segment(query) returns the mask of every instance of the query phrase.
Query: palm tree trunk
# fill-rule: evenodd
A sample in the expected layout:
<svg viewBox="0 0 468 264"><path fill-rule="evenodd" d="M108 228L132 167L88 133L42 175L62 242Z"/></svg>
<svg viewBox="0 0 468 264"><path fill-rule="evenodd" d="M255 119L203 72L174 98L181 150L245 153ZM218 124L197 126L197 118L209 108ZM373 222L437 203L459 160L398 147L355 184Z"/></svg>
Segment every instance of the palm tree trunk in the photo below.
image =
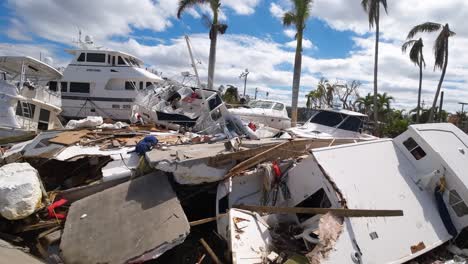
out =
<svg viewBox="0 0 468 264"><path fill-rule="evenodd" d="M210 35L210 51L209 56L208 77L208 89L213 89L214 76L216 59L216 55L217 37L218 33L217 26L216 24L212 26L212 31Z"/></svg>
<svg viewBox="0 0 468 264"><path fill-rule="evenodd" d="M301 69L302 59L302 45L303 31L302 26L298 26L297 39L297 43L295 55L294 69L293 80L292 94L291 123L291 127L295 127L297 123L297 113L298 101L300 82Z"/></svg>
<svg viewBox="0 0 468 264"><path fill-rule="evenodd" d="M432 106L432 107L430 110L429 118L428 122L431 123L432 123L434 119L434 115L436 106L440 92L443 81L446 73L446 69L448 64L448 36L446 40L445 51L445 60L441 75L436 92Z"/></svg>
<svg viewBox="0 0 468 264"><path fill-rule="evenodd" d="M375 134L379 134L378 115L378 107L377 102L378 86L377 82L378 66L378 58L379 38L379 8L379 4L377 5L376 16L376 29L375 44L375 48L374 69L374 96L373 100L374 106L374 118Z"/></svg>
<svg viewBox="0 0 468 264"><path fill-rule="evenodd" d="M422 61L421 59L419 63L420 69L419 84L418 95L417 108L416 119L416 123L419 123L420 121L420 104L421 100L422 86L422 74L423 76L422 67ZM421 57L422 59L422 49L420 52Z"/></svg>

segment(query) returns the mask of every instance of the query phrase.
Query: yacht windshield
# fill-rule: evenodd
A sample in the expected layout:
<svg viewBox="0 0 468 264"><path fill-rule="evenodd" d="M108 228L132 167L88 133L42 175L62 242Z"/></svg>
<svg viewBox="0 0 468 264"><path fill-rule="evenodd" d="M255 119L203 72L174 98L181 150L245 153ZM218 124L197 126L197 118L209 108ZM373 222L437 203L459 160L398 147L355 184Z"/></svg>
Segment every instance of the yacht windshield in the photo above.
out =
<svg viewBox="0 0 468 264"><path fill-rule="evenodd" d="M361 128L363 124L363 120L360 118L356 116L350 116L339 126L339 130L340 129L351 131L358 132L360 128Z"/></svg>
<svg viewBox="0 0 468 264"><path fill-rule="evenodd" d="M331 127L335 127L341 123L341 125L337 128L345 130L358 132L361 127L363 123L362 119L356 116L350 116L340 113L328 111L321 111L312 117L309 122L327 126Z"/></svg>
<svg viewBox="0 0 468 264"><path fill-rule="evenodd" d="M321 111L312 117L309 122L327 126L332 127L336 126L337 125L343 121L347 116L339 113L327 111Z"/></svg>
<svg viewBox="0 0 468 264"><path fill-rule="evenodd" d="M265 101L255 101L250 104L250 106L253 108L258 108L267 109L271 109L273 107L274 103L275 102Z"/></svg>

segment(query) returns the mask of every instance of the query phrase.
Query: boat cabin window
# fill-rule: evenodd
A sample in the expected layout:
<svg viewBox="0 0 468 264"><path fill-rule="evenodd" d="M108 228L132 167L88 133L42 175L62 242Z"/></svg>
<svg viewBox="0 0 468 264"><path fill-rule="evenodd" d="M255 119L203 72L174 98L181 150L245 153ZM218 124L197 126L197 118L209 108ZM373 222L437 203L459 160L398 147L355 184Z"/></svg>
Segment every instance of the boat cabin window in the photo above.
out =
<svg viewBox="0 0 468 264"><path fill-rule="evenodd" d="M210 111L214 109L221 104L222 104L222 100L217 93L215 96L208 101L208 103ZM212 119L215 120L217 119Z"/></svg>
<svg viewBox="0 0 468 264"><path fill-rule="evenodd" d="M68 92L68 83L66 82L61 82L60 84L61 88L61 92Z"/></svg>
<svg viewBox="0 0 468 264"><path fill-rule="evenodd" d="M81 53L78 58L77 61L80 62L84 62L85 60L85 53Z"/></svg>
<svg viewBox="0 0 468 264"><path fill-rule="evenodd" d="M336 112L324 111L320 111L322 112L319 112L311 118L309 122L327 126L332 127L333 127L341 123L347 116Z"/></svg>
<svg viewBox="0 0 468 264"><path fill-rule="evenodd" d="M466 204L456 190L455 191L454 189L449 192L449 203L452 208L458 217L462 217L468 214L468 208Z"/></svg>
<svg viewBox="0 0 468 264"><path fill-rule="evenodd" d="M58 90L57 83L56 81L50 81L48 86L49 88L49 90L56 92Z"/></svg>
<svg viewBox="0 0 468 264"><path fill-rule="evenodd" d="M125 61L123 60L121 56L118 56L118 65L126 65Z"/></svg>
<svg viewBox="0 0 468 264"><path fill-rule="evenodd" d="M141 80L139 83L139 89L142 90L143 88L143 83Z"/></svg>
<svg viewBox="0 0 468 264"><path fill-rule="evenodd" d="M148 87L152 85L152 83L150 82L146 82L146 87Z"/></svg>
<svg viewBox="0 0 468 264"><path fill-rule="evenodd" d="M106 55L103 53L87 53L87 62L104 63L105 63Z"/></svg>
<svg viewBox="0 0 468 264"><path fill-rule="evenodd" d="M2 73L2 80L7 80L7 77L6 72L2 72L1 75Z"/></svg>
<svg viewBox="0 0 468 264"><path fill-rule="evenodd" d="M70 82L70 92L75 93L89 93L90 91L90 83L76 82Z"/></svg>
<svg viewBox="0 0 468 264"><path fill-rule="evenodd" d="M112 65L115 65L115 56L112 56Z"/></svg>
<svg viewBox="0 0 468 264"><path fill-rule="evenodd" d="M50 115L50 111L45 109L41 109L40 112L38 124L38 129L41 130L47 130L48 128L49 121Z"/></svg>
<svg viewBox="0 0 468 264"><path fill-rule="evenodd" d="M426 154L425 152L417 143L412 137L409 137L405 142L404 140L403 144L407 149L414 157L417 160L419 160L426 156Z"/></svg>
<svg viewBox="0 0 468 264"><path fill-rule="evenodd" d="M273 107L274 103L275 102L265 101L255 101L249 105L253 108L272 109L271 108Z"/></svg>
<svg viewBox="0 0 468 264"><path fill-rule="evenodd" d="M18 102L16 111L16 115L21 116L28 118L33 118L35 113L35 106L36 105L25 102Z"/></svg>
<svg viewBox="0 0 468 264"><path fill-rule="evenodd" d="M107 63L110 64L111 64L111 57L108 53L107 58Z"/></svg>
<svg viewBox="0 0 468 264"><path fill-rule="evenodd" d="M126 81L125 84L125 90L135 90L136 88L136 82L132 81Z"/></svg>
<svg viewBox="0 0 468 264"><path fill-rule="evenodd" d="M284 104L278 103L277 103L273 106L273 110L276 110L280 111L284 110Z"/></svg>
<svg viewBox="0 0 468 264"><path fill-rule="evenodd" d="M362 126L362 119L356 116L348 116L348 118L337 128L350 131L358 132L359 130Z"/></svg>
<svg viewBox="0 0 468 264"><path fill-rule="evenodd" d="M317 191L295 206L295 207L316 208L329 208L331 207L331 203L325 192L323 188L322 188ZM297 216L300 223L301 223L314 216L315 215L307 214L301 214L299 213L295 215Z"/></svg>

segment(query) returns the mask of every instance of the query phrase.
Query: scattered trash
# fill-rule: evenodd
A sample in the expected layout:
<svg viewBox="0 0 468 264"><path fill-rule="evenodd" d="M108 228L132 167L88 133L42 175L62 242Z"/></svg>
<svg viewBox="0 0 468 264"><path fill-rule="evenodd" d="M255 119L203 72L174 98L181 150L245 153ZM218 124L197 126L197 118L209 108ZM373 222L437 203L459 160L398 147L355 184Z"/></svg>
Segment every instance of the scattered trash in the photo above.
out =
<svg viewBox="0 0 468 264"><path fill-rule="evenodd" d="M70 120L65 127L67 129L87 128L93 128L99 126L103 124L103 118L100 116L89 116L85 118L78 120Z"/></svg>

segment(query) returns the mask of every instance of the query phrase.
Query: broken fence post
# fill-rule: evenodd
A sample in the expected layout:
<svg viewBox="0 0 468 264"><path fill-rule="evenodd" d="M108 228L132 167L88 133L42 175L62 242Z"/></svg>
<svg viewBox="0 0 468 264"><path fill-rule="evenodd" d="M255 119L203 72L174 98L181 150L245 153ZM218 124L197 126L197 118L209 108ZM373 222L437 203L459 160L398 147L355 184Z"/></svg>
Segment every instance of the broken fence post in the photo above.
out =
<svg viewBox="0 0 468 264"><path fill-rule="evenodd" d="M235 208L258 212L273 213L287 213L294 214L298 213L305 214L325 214L329 212L333 213L337 216L348 217L386 217L403 216L403 210L379 210L357 209L335 208L315 208L293 207L282 207L262 206L240 205L234 205L233 207Z"/></svg>

